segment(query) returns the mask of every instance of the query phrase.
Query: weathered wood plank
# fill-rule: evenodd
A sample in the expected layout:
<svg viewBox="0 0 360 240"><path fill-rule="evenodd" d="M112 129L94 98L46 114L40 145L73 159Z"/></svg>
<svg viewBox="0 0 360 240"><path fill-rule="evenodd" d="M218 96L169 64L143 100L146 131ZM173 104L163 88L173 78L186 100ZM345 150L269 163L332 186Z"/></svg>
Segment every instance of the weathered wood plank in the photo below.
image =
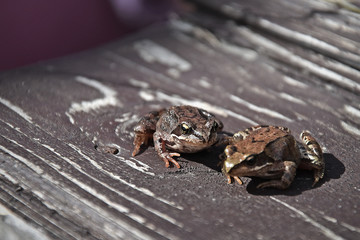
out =
<svg viewBox="0 0 360 240"><path fill-rule="evenodd" d="M301 0L297 1L293 1L289 5L288 1L280 0L273 1L269 4L262 1L242 1L241 3L231 0L222 1L214 0L210 1L198 0L194 0L193 2L199 3L203 6L209 7L231 19L245 23L251 26L279 37L295 43L301 46L320 52L325 55L333 57L339 61L355 67L359 70L359 36L360 18L359 14L339 8L336 4L325 1L307 1Z"/></svg>
<svg viewBox="0 0 360 240"><path fill-rule="evenodd" d="M0 202L33 224L48 232L50 238L57 239L184 239L232 239L241 237L251 239L311 238L316 239L356 239L360 237L359 210L359 185L358 142L360 138L359 71L350 56L357 55L356 24L346 25L348 30L336 34L350 39L347 44L332 38L334 33L325 28L318 36L317 18L340 22L358 18L341 10L335 14L319 13L308 16L302 27L294 20L309 13L315 8L309 1L280 1L268 2L248 1L235 6L233 1L195 1L201 7L195 12L148 29L115 43L88 52L11 71L0 73ZM132 128L141 115L151 110L178 104L189 104L204 108L217 115L225 124L225 131L234 132L255 124L271 124L288 126L296 136L304 129L311 130L323 147L327 164L325 178L316 188L311 188L312 174L300 171L293 185L286 191L256 189L257 179L245 179L245 186L228 185L217 164L220 148L178 158L183 169L165 168L151 147L136 157L131 157L133 136ZM335 56L314 46L276 33L276 28L267 29L258 22L264 18L272 23L300 33L310 35L353 54ZM100 152L103 147L110 147L117 150L115 154ZM230 13L226 5L230 5L241 14Z"/></svg>

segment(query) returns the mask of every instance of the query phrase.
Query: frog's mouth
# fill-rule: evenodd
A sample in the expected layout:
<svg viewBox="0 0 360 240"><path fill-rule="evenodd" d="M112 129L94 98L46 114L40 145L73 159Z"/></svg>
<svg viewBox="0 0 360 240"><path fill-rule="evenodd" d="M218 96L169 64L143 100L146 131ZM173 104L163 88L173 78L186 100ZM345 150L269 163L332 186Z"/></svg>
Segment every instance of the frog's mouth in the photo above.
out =
<svg viewBox="0 0 360 240"><path fill-rule="evenodd" d="M223 164L223 167L224 171L229 173L230 175L235 176L239 176L246 177L244 176L251 177L255 177L261 175L262 178L266 178L274 176L274 175L268 168L273 164L267 163L263 165L256 166L256 165L250 168L243 163L241 164L237 164L228 160Z"/></svg>

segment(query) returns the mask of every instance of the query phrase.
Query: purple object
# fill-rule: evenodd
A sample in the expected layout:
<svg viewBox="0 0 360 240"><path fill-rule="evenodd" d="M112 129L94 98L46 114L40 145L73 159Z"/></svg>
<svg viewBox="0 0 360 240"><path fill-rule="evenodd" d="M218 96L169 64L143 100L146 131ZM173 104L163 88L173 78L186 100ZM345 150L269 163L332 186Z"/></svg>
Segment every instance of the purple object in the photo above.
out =
<svg viewBox="0 0 360 240"><path fill-rule="evenodd" d="M166 14L171 8L173 1L161 0L146 1L138 0L114 0L110 1L88 0L82 0L72 1L68 0L54 1L41 0L33 1L20 0L16 1L8 0L2 0L0 4L0 71L6 69L12 68L32 63L38 61L61 56L91 48L120 37L130 31L148 24L165 18Z"/></svg>
<svg viewBox="0 0 360 240"><path fill-rule="evenodd" d="M117 15L121 21L126 23L130 26L135 27L142 27L157 21L166 19L167 16L170 11L174 10L176 0L110 0L112 4Z"/></svg>

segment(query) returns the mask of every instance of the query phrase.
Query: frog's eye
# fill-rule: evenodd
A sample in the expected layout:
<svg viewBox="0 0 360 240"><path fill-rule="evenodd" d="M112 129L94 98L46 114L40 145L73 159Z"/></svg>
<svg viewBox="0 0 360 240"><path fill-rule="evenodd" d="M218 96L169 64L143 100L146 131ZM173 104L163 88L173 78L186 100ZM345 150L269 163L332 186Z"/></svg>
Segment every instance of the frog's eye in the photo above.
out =
<svg viewBox="0 0 360 240"><path fill-rule="evenodd" d="M181 129L183 134L187 134L190 133L191 129L191 127L185 123L182 123L181 125Z"/></svg>
<svg viewBox="0 0 360 240"><path fill-rule="evenodd" d="M246 160L246 164L249 166L253 166L256 162L256 160L254 156L249 156Z"/></svg>

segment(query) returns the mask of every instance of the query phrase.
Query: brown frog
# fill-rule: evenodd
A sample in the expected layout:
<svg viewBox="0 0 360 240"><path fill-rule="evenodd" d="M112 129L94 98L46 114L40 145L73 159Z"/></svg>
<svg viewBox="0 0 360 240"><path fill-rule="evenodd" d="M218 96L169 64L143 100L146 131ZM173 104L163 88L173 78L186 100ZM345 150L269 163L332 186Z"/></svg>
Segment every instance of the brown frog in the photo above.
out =
<svg viewBox="0 0 360 240"><path fill-rule="evenodd" d="M221 156L222 160L222 171L227 177L229 183L231 183L233 177L238 183L243 184L239 177L247 176L252 178L252 176L274 180L264 182L258 185L257 188L265 188L270 187L282 189L288 188L295 177L297 168L300 168L314 171L314 178L313 187L324 175L324 171L325 165L321 148L317 141L312 137L308 131L303 131L300 135L303 144L299 144L291 134L289 129L284 127L270 126L255 126L239 132L235 134Z"/></svg>
<svg viewBox="0 0 360 240"><path fill-rule="evenodd" d="M181 166L172 157L181 155L178 153L192 153L201 151L215 144L219 139L218 133L223 127L222 122L205 110L190 106L173 106L168 109L163 109L159 111L151 112L142 117L134 129L135 134L134 143L135 147L132 156L135 156L139 151L142 144L148 145L149 140L153 139L155 149L160 157L165 163L165 167L169 167L169 162L172 162L178 169Z"/></svg>

